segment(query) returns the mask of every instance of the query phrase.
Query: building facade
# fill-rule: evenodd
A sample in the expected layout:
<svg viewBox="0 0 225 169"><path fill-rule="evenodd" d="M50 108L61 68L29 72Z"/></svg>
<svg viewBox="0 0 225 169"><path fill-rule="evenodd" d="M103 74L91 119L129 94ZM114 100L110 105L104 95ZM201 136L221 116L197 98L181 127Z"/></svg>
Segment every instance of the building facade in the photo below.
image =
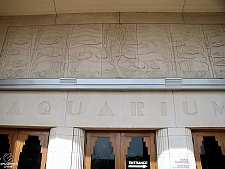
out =
<svg viewBox="0 0 225 169"><path fill-rule="evenodd" d="M1 49L0 62L0 138L2 146L0 152L0 167L47 169L127 169L131 168L172 169L199 169L224 167L225 151L225 27L225 19L224 8L212 6L211 10L219 11L204 11L207 7L195 12L192 2L187 2L187 9L179 3L180 11L173 6L164 9L151 12L150 7L145 9L142 3L142 9L132 12L135 4L124 8L125 12L118 12L118 4L102 11L95 5L87 11L76 9L80 12L90 12L73 14L72 7L68 9L67 14L63 14L64 8L57 7L60 3L56 1L55 10L48 9L48 1L44 9L36 14L34 9L25 11L17 9L17 14L12 10L2 9L0 20L0 45ZM24 15L22 16L8 16L10 15ZM35 15L41 13L46 15Z"/></svg>

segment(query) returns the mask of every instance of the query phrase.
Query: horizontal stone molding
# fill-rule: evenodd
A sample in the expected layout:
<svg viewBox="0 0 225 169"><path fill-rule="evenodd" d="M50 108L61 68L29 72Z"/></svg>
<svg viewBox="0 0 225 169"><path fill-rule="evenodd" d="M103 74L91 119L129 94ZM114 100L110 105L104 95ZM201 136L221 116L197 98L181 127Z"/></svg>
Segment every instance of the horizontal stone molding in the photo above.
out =
<svg viewBox="0 0 225 169"><path fill-rule="evenodd" d="M87 91L94 90L92 91L100 90L104 90L108 91L117 90L121 91L122 90L128 91L137 90L169 90L167 91L176 90L225 90L225 79L187 79L177 78L155 79L97 79L99 78L91 79L69 78L61 78L59 79L0 79L0 90L89 90Z"/></svg>

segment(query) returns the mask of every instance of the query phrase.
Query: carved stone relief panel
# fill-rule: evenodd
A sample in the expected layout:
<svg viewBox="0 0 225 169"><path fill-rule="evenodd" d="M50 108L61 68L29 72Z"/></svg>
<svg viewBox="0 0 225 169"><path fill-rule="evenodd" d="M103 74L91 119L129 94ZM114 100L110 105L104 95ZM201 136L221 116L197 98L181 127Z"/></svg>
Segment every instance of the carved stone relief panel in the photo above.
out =
<svg viewBox="0 0 225 169"><path fill-rule="evenodd" d="M174 69L175 69L177 73L176 77L191 78L213 78L213 71L210 60L207 54L206 53L205 42L205 38L203 30L201 26L202 25L170 25L170 27L172 38L173 49L174 65Z"/></svg>
<svg viewBox="0 0 225 169"><path fill-rule="evenodd" d="M81 78L96 77L100 77L101 75L101 69L102 47L102 24L88 24L84 25L74 25L70 27L70 32L68 36L69 40L69 44L68 45L69 49L68 54L68 66L67 71L65 75L67 77L77 77Z"/></svg>
<svg viewBox="0 0 225 169"><path fill-rule="evenodd" d="M64 75L64 70L66 65L66 61L68 54L67 50L69 42L69 27L67 26L40 26L38 29L35 41L35 46L33 50L33 53L30 59L30 78L56 78L63 77Z"/></svg>
<svg viewBox="0 0 225 169"><path fill-rule="evenodd" d="M160 78L171 77L194 78L221 78L225 77L225 68L224 59L225 47L224 43L225 35L225 25L188 25L166 24L80 24L75 25L36 26L28 27L9 27L1 52L0 63L0 78L55 78L66 77L89 78L119 78Z"/></svg>
<svg viewBox="0 0 225 169"><path fill-rule="evenodd" d="M137 26L138 48L138 55L139 63L138 67L140 71L140 78L161 78L177 76L174 67L174 59L172 51L172 42L169 27L169 25L163 25L165 24L160 25L154 24L138 24Z"/></svg>
<svg viewBox="0 0 225 169"><path fill-rule="evenodd" d="M213 77L220 78L224 78L225 76L225 25L202 25L203 29L205 38L205 41L204 48L208 57L213 68Z"/></svg>
<svg viewBox="0 0 225 169"><path fill-rule="evenodd" d="M1 52L3 44L4 44L5 37L7 33L8 26L4 26L0 24L1 25L0 28L0 52Z"/></svg>
<svg viewBox="0 0 225 169"><path fill-rule="evenodd" d="M1 54L0 60L1 68L0 73L2 78L28 78L29 69L30 65L30 59L33 54L35 43L36 36L38 28L39 27L10 27L9 26L8 31L3 48Z"/></svg>
<svg viewBox="0 0 225 169"><path fill-rule="evenodd" d="M138 77L139 67L138 59L137 54L137 43L136 28L136 24L103 24L102 55L102 77L111 78L119 77L126 78L133 78Z"/></svg>

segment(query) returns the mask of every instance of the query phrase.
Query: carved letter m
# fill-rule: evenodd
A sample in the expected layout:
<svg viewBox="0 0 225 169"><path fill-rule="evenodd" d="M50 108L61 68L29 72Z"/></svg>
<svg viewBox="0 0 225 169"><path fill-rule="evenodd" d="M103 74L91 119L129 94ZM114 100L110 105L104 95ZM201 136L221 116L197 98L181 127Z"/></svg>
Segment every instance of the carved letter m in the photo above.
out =
<svg viewBox="0 0 225 169"><path fill-rule="evenodd" d="M223 112L225 107L225 102L224 100L221 107L219 107L213 100L212 102L214 113L214 115L217 115L217 111L221 116Z"/></svg>

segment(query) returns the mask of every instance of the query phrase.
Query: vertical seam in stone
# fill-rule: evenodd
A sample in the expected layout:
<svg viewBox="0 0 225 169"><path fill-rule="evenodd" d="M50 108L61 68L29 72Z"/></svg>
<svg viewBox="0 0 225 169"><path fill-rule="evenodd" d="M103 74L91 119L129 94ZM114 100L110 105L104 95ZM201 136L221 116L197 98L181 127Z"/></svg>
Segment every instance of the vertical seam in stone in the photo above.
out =
<svg viewBox="0 0 225 169"><path fill-rule="evenodd" d="M183 8L182 11L182 15L184 24L185 24L184 13L185 6L186 2L186 0L184 0Z"/></svg>
<svg viewBox="0 0 225 169"><path fill-rule="evenodd" d="M56 23L56 19L58 14L57 13L56 7L55 0L53 0L54 7L55 11L55 15L54 26Z"/></svg>

